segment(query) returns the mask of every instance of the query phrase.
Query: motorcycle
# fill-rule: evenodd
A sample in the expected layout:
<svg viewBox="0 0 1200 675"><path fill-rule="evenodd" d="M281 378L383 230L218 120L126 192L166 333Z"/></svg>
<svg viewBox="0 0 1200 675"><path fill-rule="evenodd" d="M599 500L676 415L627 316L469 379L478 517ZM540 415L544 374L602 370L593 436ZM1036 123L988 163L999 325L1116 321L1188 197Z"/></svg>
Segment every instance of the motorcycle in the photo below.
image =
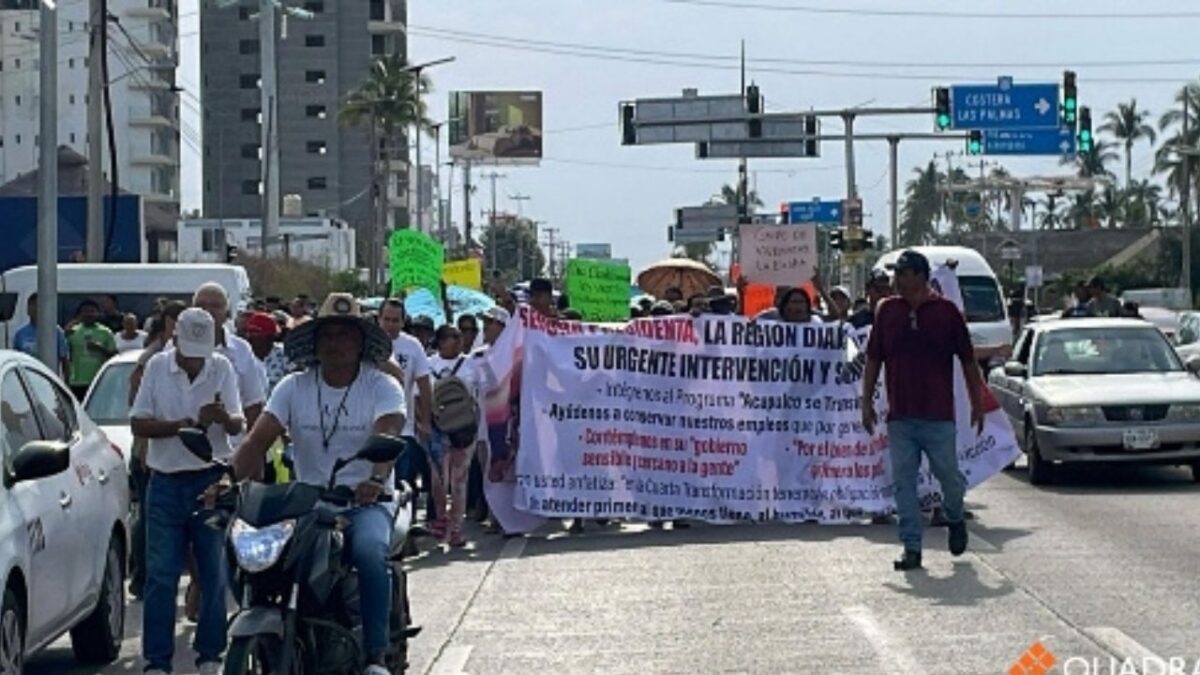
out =
<svg viewBox="0 0 1200 675"><path fill-rule="evenodd" d="M353 458L336 460L327 486L296 483L272 485L248 481L218 497L217 510L225 514L213 525L226 528L227 551L233 575L230 586L240 605L228 627L229 645L224 662L224 675L358 675L366 665L360 611L357 574L346 559L344 532L350 522L340 512L353 506L353 490L335 484L338 473L353 461L392 462L405 453L414 440L374 434ZM413 518L412 488L401 482L393 496L385 495L380 500L396 502L389 558L392 594L386 666L392 673L401 674L407 669L407 642L420 629L411 629L406 573L403 567L403 553ZM190 451L206 461L213 462L203 434L184 440Z"/></svg>

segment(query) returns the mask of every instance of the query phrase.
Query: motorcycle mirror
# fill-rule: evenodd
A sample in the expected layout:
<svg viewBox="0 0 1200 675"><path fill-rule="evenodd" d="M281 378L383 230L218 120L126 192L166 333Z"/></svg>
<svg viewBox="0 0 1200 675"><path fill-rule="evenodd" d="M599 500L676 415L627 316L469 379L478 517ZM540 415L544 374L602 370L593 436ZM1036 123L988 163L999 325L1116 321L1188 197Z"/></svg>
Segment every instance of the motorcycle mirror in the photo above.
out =
<svg viewBox="0 0 1200 675"><path fill-rule="evenodd" d="M185 428L178 431L177 436L182 442L187 450L199 459L207 463L211 463L213 459L213 449L206 433L202 430L194 428Z"/></svg>
<svg viewBox="0 0 1200 675"><path fill-rule="evenodd" d="M368 461L374 463L380 463L393 461L400 456L406 447L406 441L399 437L383 434L373 434L356 455L356 459Z"/></svg>

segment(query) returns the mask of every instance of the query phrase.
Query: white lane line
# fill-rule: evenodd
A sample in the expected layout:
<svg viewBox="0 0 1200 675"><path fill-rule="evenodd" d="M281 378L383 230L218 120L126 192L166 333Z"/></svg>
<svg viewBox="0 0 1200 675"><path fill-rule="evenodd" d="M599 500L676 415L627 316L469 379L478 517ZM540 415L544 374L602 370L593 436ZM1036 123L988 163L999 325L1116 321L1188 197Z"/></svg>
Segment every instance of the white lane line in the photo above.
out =
<svg viewBox="0 0 1200 675"><path fill-rule="evenodd" d="M522 555L527 543L528 539L522 536L511 539L506 542L498 555L497 560L507 560L518 559Z"/></svg>
<svg viewBox="0 0 1200 675"><path fill-rule="evenodd" d="M441 653L431 666L429 671L430 675L462 675L467 662L473 650L473 646L464 645L448 647Z"/></svg>
<svg viewBox="0 0 1200 675"><path fill-rule="evenodd" d="M868 640L875 652L884 672L900 675L913 675L922 674L926 672L919 664L899 639L878 622L872 611L867 606L857 605L843 608L843 614L853 622Z"/></svg>
<svg viewBox="0 0 1200 675"><path fill-rule="evenodd" d="M1157 666L1168 662L1117 628L1106 626L1085 628L1084 632L1119 658L1129 660L1141 672L1142 665L1152 663Z"/></svg>

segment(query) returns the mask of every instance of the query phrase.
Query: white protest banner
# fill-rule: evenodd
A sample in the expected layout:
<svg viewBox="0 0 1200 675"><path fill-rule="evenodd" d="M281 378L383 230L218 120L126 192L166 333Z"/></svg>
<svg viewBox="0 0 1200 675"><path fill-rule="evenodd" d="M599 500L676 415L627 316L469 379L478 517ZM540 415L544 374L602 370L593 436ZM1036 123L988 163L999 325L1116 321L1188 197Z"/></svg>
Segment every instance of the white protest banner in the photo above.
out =
<svg viewBox="0 0 1200 675"><path fill-rule="evenodd" d="M742 272L749 281L759 284L799 286L811 279L817 265L818 252L815 225L774 225L764 224L752 225L742 224L739 229Z"/></svg>
<svg viewBox="0 0 1200 675"><path fill-rule="evenodd" d="M504 369L520 365L519 451L516 457L514 505L520 511L550 517L661 519L692 518L715 522L762 520L841 522L894 509L885 425L872 437L860 426L859 395L862 361L847 356L854 339L841 325L756 322L724 317L669 317L633 321L618 329L545 319L522 307L492 350L492 364L502 378ZM1019 452L1005 417L992 401L984 435L960 434L959 457L969 486L977 485L1013 461ZM924 504L938 503L936 482L923 470L920 487ZM958 408L966 407L965 392L960 392Z"/></svg>

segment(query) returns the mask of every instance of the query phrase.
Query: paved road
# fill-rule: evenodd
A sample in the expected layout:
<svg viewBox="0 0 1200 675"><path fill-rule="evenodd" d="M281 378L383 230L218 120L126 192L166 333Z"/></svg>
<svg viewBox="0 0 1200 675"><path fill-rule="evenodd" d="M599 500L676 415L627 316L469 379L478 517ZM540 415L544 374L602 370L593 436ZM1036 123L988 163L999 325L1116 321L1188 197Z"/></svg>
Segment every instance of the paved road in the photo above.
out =
<svg viewBox="0 0 1200 675"><path fill-rule="evenodd" d="M944 530L930 530L926 538L926 572L903 575L889 569L898 547L893 526L700 526L678 531L653 531L641 525L594 527L582 536L567 535L556 526L533 538L505 540L489 536L463 552L428 551L413 563L413 605L425 629L412 646L412 672L437 674L519 672L715 672L1004 673L1033 642L1040 641L1063 663L1070 658L1107 658L1188 657L1188 673L1200 655L1200 489L1185 471L1165 467L1072 471L1065 485L1045 490L1029 486L1022 470L996 477L971 493L973 550L956 560L945 552ZM130 613L130 637L121 661L106 669L73 667L66 647L57 645L31 663L30 674L136 673L138 605ZM189 655L181 654L177 673L191 672ZM181 626L181 649L190 637L190 626Z"/></svg>

